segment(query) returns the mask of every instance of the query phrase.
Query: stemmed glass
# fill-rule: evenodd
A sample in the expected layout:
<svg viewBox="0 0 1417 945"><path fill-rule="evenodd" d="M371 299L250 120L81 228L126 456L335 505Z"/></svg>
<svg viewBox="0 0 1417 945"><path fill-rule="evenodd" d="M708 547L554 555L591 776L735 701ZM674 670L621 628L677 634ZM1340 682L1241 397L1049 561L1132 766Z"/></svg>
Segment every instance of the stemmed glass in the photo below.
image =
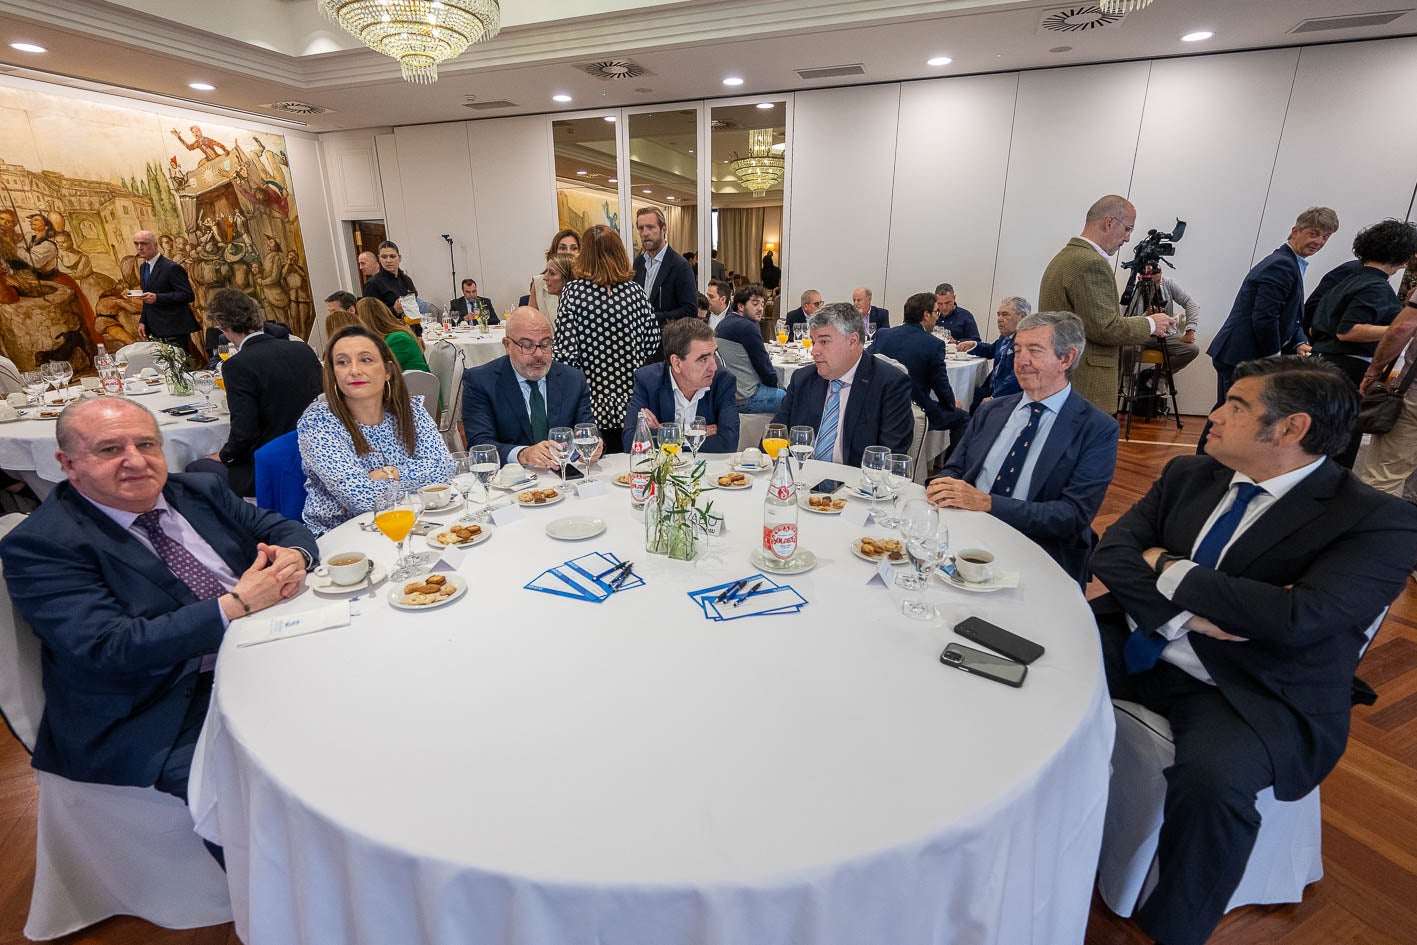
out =
<svg viewBox="0 0 1417 945"><path fill-rule="evenodd" d="M483 496L483 507L478 517L484 524L490 516L491 497L490 487L500 468L500 457L495 443L474 444L468 452L468 468L482 488Z"/></svg>
<svg viewBox="0 0 1417 945"><path fill-rule="evenodd" d="M383 488L376 494L374 523L376 528L390 540L396 543L397 555L394 569L390 575L391 580L403 580L419 573L424 563L419 556L407 554L405 548L407 539L416 522L422 507L420 495L416 489L405 487L401 480L389 479L383 481Z"/></svg>
<svg viewBox="0 0 1417 945"><path fill-rule="evenodd" d="M203 413L209 409L214 409L215 405L211 401L210 394L215 386L215 375L210 371L197 371L192 374L193 386L203 395L205 402L201 409Z"/></svg>
<svg viewBox="0 0 1417 945"><path fill-rule="evenodd" d="M31 403L35 405L42 405L44 393L48 387L48 382L39 371L26 371L21 375L22 383Z"/></svg>
<svg viewBox="0 0 1417 945"><path fill-rule="evenodd" d="M692 452L695 465L698 463L697 455L708 435L707 422L703 417L695 416L688 423L684 431L684 438Z"/></svg>
<svg viewBox="0 0 1417 945"><path fill-rule="evenodd" d="M574 430L570 427L556 427L550 429L548 433L548 441L553 458L558 466L558 470L562 485L566 483L565 468L570 458L574 443Z"/></svg>
<svg viewBox="0 0 1417 945"><path fill-rule="evenodd" d="M661 423L659 431L660 437L660 450L671 458L676 465L684 443L684 435L681 426L676 422Z"/></svg>
<svg viewBox="0 0 1417 945"><path fill-rule="evenodd" d="M812 454L815 440L815 432L813 427L804 425L790 427L788 432L790 453L796 461L798 477L802 479L798 484L800 490L805 484L805 478L803 474L805 464Z"/></svg>
<svg viewBox="0 0 1417 945"><path fill-rule="evenodd" d="M903 504L903 487L911 481L914 460L909 454L899 453L891 453L889 457L889 466L886 481L890 503L876 516L876 523L888 528L895 528L899 526L900 520L899 510Z"/></svg>
<svg viewBox="0 0 1417 945"><path fill-rule="evenodd" d="M788 428L785 424L769 423L766 428L761 441L762 450L775 465L780 451L785 450L789 447Z"/></svg>
<svg viewBox="0 0 1417 945"><path fill-rule="evenodd" d="M573 429L573 441L576 448L586 462L585 478L588 482L593 478L591 474L594 464L594 455L600 444L600 432L596 423L577 423Z"/></svg>
<svg viewBox="0 0 1417 945"><path fill-rule="evenodd" d="M129 358L125 349L121 348L113 354L114 366L119 370L121 376L125 376L129 365Z"/></svg>
<svg viewBox="0 0 1417 945"><path fill-rule="evenodd" d="M922 499L911 499L904 507L899 530L915 574L903 576L898 581L909 590L923 592L927 586L929 576L944 562L949 550L949 537L948 528L938 510ZM936 616L936 608L926 600L908 599L901 602L902 613L914 619L929 620Z"/></svg>
<svg viewBox="0 0 1417 945"><path fill-rule="evenodd" d="M870 521L877 521L877 501L881 492L881 487L885 482L890 469L890 451L887 447L876 445L865 448L861 463L863 475L870 487L871 495L871 503Z"/></svg>
<svg viewBox="0 0 1417 945"><path fill-rule="evenodd" d="M457 451L449 454L453 464L453 474L451 482L463 499L462 515L456 520L460 523L472 523L474 519L470 511L470 492L477 483L477 478L472 471L469 451Z"/></svg>
<svg viewBox="0 0 1417 945"><path fill-rule="evenodd" d="M56 389L60 390L61 394L61 400L67 400L67 395L65 389L73 375L73 369L69 361L65 360L52 362L56 381Z"/></svg>
<svg viewBox="0 0 1417 945"><path fill-rule="evenodd" d="M46 362L40 366L39 371L47 386L57 390L59 385L59 378L62 376L58 370L55 362Z"/></svg>

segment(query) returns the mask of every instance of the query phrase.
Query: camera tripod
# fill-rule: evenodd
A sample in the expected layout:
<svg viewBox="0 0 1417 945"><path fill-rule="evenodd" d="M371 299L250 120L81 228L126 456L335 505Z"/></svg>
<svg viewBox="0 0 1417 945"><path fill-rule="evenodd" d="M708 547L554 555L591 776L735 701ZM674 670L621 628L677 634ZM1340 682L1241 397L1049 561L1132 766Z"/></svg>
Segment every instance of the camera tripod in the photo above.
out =
<svg viewBox="0 0 1417 945"><path fill-rule="evenodd" d="M1138 384L1144 365L1153 365L1152 369L1159 374L1154 396L1169 396L1171 409L1178 431L1184 427L1180 415L1169 350L1162 338L1157 349L1140 346L1124 348L1118 388L1118 412L1125 414L1124 428L1122 438L1129 440L1134 406L1145 397L1154 395L1138 393ZM1163 380L1168 388L1164 394L1160 386Z"/></svg>

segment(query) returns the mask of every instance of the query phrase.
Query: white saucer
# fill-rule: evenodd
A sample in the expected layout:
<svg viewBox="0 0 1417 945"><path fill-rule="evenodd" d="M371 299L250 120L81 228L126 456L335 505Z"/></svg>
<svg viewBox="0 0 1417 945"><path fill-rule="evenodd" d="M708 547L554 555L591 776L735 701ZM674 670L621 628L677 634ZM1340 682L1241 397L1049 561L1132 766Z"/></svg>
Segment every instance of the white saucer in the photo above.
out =
<svg viewBox="0 0 1417 945"><path fill-rule="evenodd" d="M607 530L607 524L603 519L594 516L575 515L559 518L548 523L545 528L545 533L551 538L564 541L581 541L599 536Z"/></svg>
<svg viewBox="0 0 1417 945"><path fill-rule="evenodd" d="M316 593L324 595L339 595L367 590L383 582L388 577L388 570L384 565L374 561L374 565L366 579L352 585L338 585L333 582L328 575L319 575L312 571L307 576L307 586Z"/></svg>
<svg viewBox="0 0 1417 945"><path fill-rule="evenodd" d="M830 515L841 515L845 510L846 506L844 505L840 508L825 509L815 508L808 504L807 500L799 498L798 505L801 509L815 514Z"/></svg>
<svg viewBox="0 0 1417 945"><path fill-rule="evenodd" d="M879 557L873 557L865 554L860 550L861 546L861 538L853 539L851 546L853 552L857 557L874 564L878 565L883 560L889 560L885 556ZM895 566L902 566L910 564L908 557L902 550L902 557L898 560L891 560L890 563Z"/></svg>
<svg viewBox="0 0 1417 945"><path fill-rule="evenodd" d="M752 474L771 471L772 467L772 462L767 462L759 466L745 466L739 463L730 464L730 469L734 471Z"/></svg>
<svg viewBox="0 0 1417 945"><path fill-rule="evenodd" d="M714 489L728 491L738 491L751 489L753 485L752 480L742 485L722 485L717 483L717 476L713 480L710 484Z"/></svg>
<svg viewBox="0 0 1417 945"><path fill-rule="evenodd" d="M935 576L949 586L962 590L974 593L991 593L1009 588L1009 585L999 584L996 579L988 583L973 583L967 582L955 575L947 574L943 569L936 569Z"/></svg>
<svg viewBox="0 0 1417 945"><path fill-rule="evenodd" d="M799 550L791 560L785 563L764 554L761 548L757 548L750 554L750 562L756 567L766 572L781 574L800 574L811 570L817 565L817 559L812 552L805 550Z"/></svg>

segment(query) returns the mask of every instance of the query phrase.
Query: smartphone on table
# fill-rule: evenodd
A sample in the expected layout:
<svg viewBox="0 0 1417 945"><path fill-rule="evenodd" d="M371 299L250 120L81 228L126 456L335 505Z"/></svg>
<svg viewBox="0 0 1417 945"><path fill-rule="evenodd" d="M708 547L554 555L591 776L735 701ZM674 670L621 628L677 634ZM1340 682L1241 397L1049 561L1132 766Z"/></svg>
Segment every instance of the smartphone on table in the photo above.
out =
<svg viewBox="0 0 1417 945"><path fill-rule="evenodd" d="M941 654L940 661L946 665L1016 688L1021 687L1027 674L1028 667L1024 664L970 647L950 642Z"/></svg>
<svg viewBox="0 0 1417 945"><path fill-rule="evenodd" d="M982 645L1019 663L1030 664L1044 654L1045 648L1038 643L1010 632L976 616L971 616L962 621L953 628L955 633L971 641Z"/></svg>

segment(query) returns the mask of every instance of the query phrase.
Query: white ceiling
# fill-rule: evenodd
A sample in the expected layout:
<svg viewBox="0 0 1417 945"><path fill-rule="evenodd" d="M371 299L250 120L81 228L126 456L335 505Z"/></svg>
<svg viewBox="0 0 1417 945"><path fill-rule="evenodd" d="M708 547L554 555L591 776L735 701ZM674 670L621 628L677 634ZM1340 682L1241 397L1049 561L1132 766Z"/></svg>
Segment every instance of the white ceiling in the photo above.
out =
<svg viewBox="0 0 1417 945"><path fill-rule="evenodd" d="M1092 6L1096 0L1068 4L1035 0L502 0L504 28L499 36L441 67L434 86L407 85L394 61L362 48L321 16L314 0L132 0L124 4L87 0L0 0L0 71L46 78L33 70L81 79L113 92L165 96L273 116L268 103L295 99L332 110L306 120L313 132L523 114L568 112L875 82L1417 34L1417 13L1407 12L1389 25L1300 33L1290 32L1308 18L1410 10L1417 0L1161 0L1107 28L1075 33L1048 32L1039 25L1051 11ZM590 78L573 65L603 58L630 58L650 71L638 79L607 81ZM793 69L861 62L863 76L803 81ZM15 41L39 42L49 52L31 56L8 48ZM512 101L515 107L473 112L467 102ZM1201 43L1181 43L1182 33L1213 29L1215 38ZM924 61L935 54L954 58L949 67L931 68ZM720 82L729 73L743 76L745 85L728 90ZM195 80L216 85L214 93L193 92L186 85ZM551 102L556 92L574 96L570 105Z"/></svg>

